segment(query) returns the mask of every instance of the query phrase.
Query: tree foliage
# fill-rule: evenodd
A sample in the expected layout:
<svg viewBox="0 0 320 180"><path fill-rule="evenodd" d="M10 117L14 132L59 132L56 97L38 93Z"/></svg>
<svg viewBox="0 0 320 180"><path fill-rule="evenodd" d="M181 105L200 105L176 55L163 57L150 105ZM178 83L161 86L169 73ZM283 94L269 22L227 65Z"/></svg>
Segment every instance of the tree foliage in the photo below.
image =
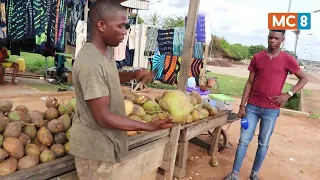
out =
<svg viewBox="0 0 320 180"><path fill-rule="evenodd" d="M185 21L183 17L181 16L175 16L173 17L165 17L162 21L162 29L171 29L177 27L184 27L185 25Z"/></svg>
<svg viewBox="0 0 320 180"><path fill-rule="evenodd" d="M245 59L249 57L249 48L240 44L236 43L237 44L229 44L223 37L221 38L216 36L212 36L212 40L210 45L212 50L215 54L218 54L226 58L238 61L241 60Z"/></svg>
<svg viewBox="0 0 320 180"><path fill-rule="evenodd" d="M251 57L255 54L266 49L266 47L262 45L251 45L251 47L250 45L248 49L249 51L249 56Z"/></svg>

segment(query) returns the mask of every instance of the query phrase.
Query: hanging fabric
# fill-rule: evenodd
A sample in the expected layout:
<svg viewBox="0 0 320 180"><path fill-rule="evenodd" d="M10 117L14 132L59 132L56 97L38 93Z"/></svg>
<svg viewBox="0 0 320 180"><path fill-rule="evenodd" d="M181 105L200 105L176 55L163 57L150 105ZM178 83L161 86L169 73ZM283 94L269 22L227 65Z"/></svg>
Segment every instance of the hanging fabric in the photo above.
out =
<svg viewBox="0 0 320 180"><path fill-rule="evenodd" d="M26 31L26 19L25 14L26 16L26 11L27 1L25 0L7 0L7 14L8 12L7 20L8 24L7 35L9 40L19 40L25 37Z"/></svg>
<svg viewBox="0 0 320 180"><path fill-rule="evenodd" d="M84 44L85 44L87 36L87 23L83 22L85 21L79 20L76 28L76 41L75 58L76 58L78 53Z"/></svg>
<svg viewBox="0 0 320 180"><path fill-rule="evenodd" d="M26 39L33 38L35 37L34 19L34 14L35 16L34 9L33 0L26 0L26 26L25 24L26 30Z"/></svg>
<svg viewBox="0 0 320 180"><path fill-rule="evenodd" d="M3 39L7 38L7 22L6 18L7 20L6 15L6 0L1 0L0 3L0 38Z"/></svg>
<svg viewBox="0 0 320 180"><path fill-rule="evenodd" d="M164 62L164 64L163 77L162 82L168 84L176 84L177 82L177 73L176 68L179 62L178 63L178 58L180 57L176 56L166 55Z"/></svg>
<svg viewBox="0 0 320 180"><path fill-rule="evenodd" d="M164 66L165 55L155 55L154 57L153 55L152 62L152 71L156 72L154 78L155 76L155 80L157 80L162 81Z"/></svg>
<svg viewBox="0 0 320 180"><path fill-rule="evenodd" d="M182 56L183 46L184 37L185 33L185 28L183 27L176 27L178 28L174 28L174 32L173 47L173 55L178 56Z"/></svg>
<svg viewBox="0 0 320 180"><path fill-rule="evenodd" d="M157 38L158 36L158 29L154 27L149 27L147 30L147 36L145 51L145 55L147 56L151 56L155 50L158 46Z"/></svg>
<svg viewBox="0 0 320 180"><path fill-rule="evenodd" d="M174 29L160 30L159 28L158 33L158 38L157 38L159 50L161 54L170 55L174 54L173 53L173 43Z"/></svg>
<svg viewBox="0 0 320 180"><path fill-rule="evenodd" d="M73 7L71 11L70 17L69 28L69 33L67 41L68 46L69 45L76 46L76 27L79 20L81 20L82 14L87 1L88 0L78 0L74 2ZM88 35L90 35L89 33Z"/></svg>
<svg viewBox="0 0 320 180"><path fill-rule="evenodd" d="M6 46L7 42L7 23L6 6L6 0L0 0L0 45L2 46Z"/></svg>
<svg viewBox="0 0 320 180"><path fill-rule="evenodd" d="M201 42L195 42L194 44L193 53L193 57L196 58L203 58L203 43Z"/></svg>
<svg viewBox="0 0 320 180"><path fill-rule="evenodd" d="M59 52L64 52L65 48L65 39L67 15L67 7L65 1L67 0L58 0L57 2L57 6L55 14L56 19L55 26L55 43L56 51Z"/></svg>
<svg viewBox="0 0 320 180"><path fill-rule="evenodd" d="M45 47L47 40L47 32L49 21L50 13L51 5L50 7L51 1L52 0L33 0L34 6L34 11L35 15L34 19L34 23L36 38L36 52L38 53L42 53L45 48Z"/></svg>
<svg viewBox="0 0 320 180"><path fill-rule="evenodd" d="M126 36L125 34L123 41L118 45L118 46L114 48L114 59L118 61L121 61L125 59L126 55L126 47L128 40L129 34L129 30L127 30Z"/></svg>

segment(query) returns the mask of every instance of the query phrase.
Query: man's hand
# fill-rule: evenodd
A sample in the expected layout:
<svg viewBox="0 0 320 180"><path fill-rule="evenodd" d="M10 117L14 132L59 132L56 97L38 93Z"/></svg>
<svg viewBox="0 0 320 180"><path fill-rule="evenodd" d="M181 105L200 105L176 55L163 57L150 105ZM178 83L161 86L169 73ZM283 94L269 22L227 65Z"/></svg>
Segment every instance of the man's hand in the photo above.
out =
<svg viewBox="0 0 320 180"><path fill-rule="evenodd" d="M145 69L141 69L135 72L135 79L139 81L140 83L140 81L145 83L149 83L153 80L154 74L152 72Z"/></svg>
<svg viewBox="0 0 320 180"><path fill-rule="evenodd" d="M172 118L169 116L167 116L166 119L162 120L157 119L155 120L151 123L153 126L152 131L154 131L164 129L170 128L175 126L179 124L178 123L174 123L170 122L172 121Z"/></svg>
<svg viewBox="0 0 320 180"><path fill-rule="evenodd" d="M238 113L238 117L241 118L245 117L246 113L245 111L245 107L243 106L241 106Z"/></svg>
<svg viewBox="0 0 320 180"><path fill-rule="evenodd" d="M276 96L271 98L273 102L273 104L281 106L279 105L282 105L288 101L288 100L291 96L287 93L282 93L280 96Z"/></svg>

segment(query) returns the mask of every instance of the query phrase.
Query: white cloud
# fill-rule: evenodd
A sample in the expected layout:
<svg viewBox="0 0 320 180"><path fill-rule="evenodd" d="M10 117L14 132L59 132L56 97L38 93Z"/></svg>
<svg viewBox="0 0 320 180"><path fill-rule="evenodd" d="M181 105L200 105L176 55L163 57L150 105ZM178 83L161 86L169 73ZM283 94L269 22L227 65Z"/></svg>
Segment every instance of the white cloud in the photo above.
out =
<svg viewBox="0 0 320 180"><path fill-rule="evenodd" d="M267 17L269 12L286 12L288 9L288 4L289 0L271 0L267 1L247 0L201 0L199 12L206 12L209 16L212 33L225 38L232 43L239 43L248 45L255 44L262 44L267 45L267 35L268 31L267 22ZM297 52L299 57L309 59L312 53L315 59L320 61L320 24L315 22L320 22L320 12L318 13L312 14L312 29L307 31L302 31L299 39ZM152 0L149 11L141 11L141 15L145 17L151 12L157 12L163 16L171 16L175 15L180 16L186 16L188 11L188 4L189 0L164 0L160 3L153 3L157 0ZM306 4L306 0L292 0L291 12L309 12L320 9L320 1L316 0L308 0ZM286 36L285 49L294 50L295 35L289 31ZM310 37L308 33L314 33ZM308 46L305 44L311 44Z"/></svg>

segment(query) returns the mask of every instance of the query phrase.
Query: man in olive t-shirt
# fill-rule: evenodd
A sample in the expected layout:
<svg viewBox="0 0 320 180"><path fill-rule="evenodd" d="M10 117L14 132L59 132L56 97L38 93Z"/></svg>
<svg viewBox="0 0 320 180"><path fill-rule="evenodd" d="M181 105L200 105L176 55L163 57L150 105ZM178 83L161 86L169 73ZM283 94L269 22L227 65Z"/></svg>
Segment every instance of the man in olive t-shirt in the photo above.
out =
<svg viewBox="0 0 320 180"><path fill-rule="evenodd" d="M73 66L73 80L76 97L76 113L71 131L70 148L70 153L74 155L79 179L95 180L96 179L112 179L112 166L116 163L121 162L121 158L128 150L126 131L155 131L160 129L173 127L176 124L170 123L168 119L151 123L145 123L131 120L125 117L125 111L124 100L121 88L121 83L135 79L147 82L153 79L153 75L150 71L142 70L134 72L122 73L118 73L115 61L113 57L113 51L112 47L116 47L123 40L126 33L125 25L127 21L126 9L120 5L119 0L98 0L90 10L91 22L91 38L90 43L86 43L79 52L76 60Z"/></svg>

